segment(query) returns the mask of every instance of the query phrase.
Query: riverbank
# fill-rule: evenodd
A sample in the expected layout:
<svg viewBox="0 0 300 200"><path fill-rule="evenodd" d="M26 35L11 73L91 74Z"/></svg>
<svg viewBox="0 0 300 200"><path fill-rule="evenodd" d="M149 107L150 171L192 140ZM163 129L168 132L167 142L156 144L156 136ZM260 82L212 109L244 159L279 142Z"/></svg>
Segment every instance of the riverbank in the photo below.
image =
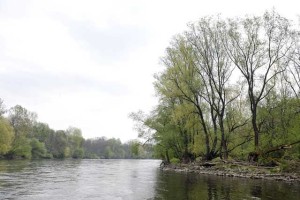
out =
<svg viewBox="0 0 300 200"><path fill-rule="evenodd" d="M173 171L181 173L187 173L204 174L220 176L235 177L241 178L258 179L272 180L276 181L295 182L300 182L300 175L298 171L290 172L283 172L281 168L278 166L273 167L259 166L245 162L225 162L219 161L221 162L205 163L178 164L171 164L163 166L162 169L164 171ZM299 162L295 165L298 167Z"/></svg>

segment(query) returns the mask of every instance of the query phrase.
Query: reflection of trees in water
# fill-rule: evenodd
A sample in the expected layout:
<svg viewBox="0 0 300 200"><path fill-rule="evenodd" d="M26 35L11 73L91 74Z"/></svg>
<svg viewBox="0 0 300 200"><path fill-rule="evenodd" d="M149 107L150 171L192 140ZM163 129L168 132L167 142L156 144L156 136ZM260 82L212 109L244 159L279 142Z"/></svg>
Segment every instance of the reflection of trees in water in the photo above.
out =
<svg viewBox="0 0 300 200"><path fill-rule="evenodd" d="M227 200L234 200L247 199L255 197L263 199L297 199L300 194L300 184L290 185L288 183L269 181L234 178L221 177L204 175L190 174L184 174L168 172L160 172L157 177L157 184L155 190L156 195L154 199L163 199L170 200L168 199L189 200L220 200L218 199Z"/></svg>
<svg viewBox="0 0 300 200"><path fill-rule="evenodd" d="M188 184L186 181L186 177L181 175L182 174L170 173L160 172L157 177L157 184L155 190L156 196L155 194L155 199L187 199L187 188L186 184Z"/></svg>
<svg viewBox="0 0 300 200"><path fill-rule="evenodd" d="M250 188L250 192L253 197L257 197L261 198L262 196L262 187L259 185L252 185L251 190Z"/></svg>
<svg viewBox="0 0 300 200"><path fill-rule="evenodd" d="M213 180L209 178L208 178L206 182L207 182L207 186L208 188L207 193L208 191L208 198L209 200L218 199L217 188L216 182Z"/></svg>
<svg viewBox="0 0 300 200"><path fill-rule="evenodd" d="M230 200L230 194L232 186L224 184L223 182L219 180L214 176L201 176L194 174L182 174L176 173L162 172L157 176L158 178L156 188L156 192L155 199L179 199L186 200L184 199L191 200L202 199L215 200L219 199Z"/></svg>
<svg viewBox="0 0 300 200"><path fill-rule="evenodd" d="M10 173L19 172L24 170L24 168L28 167L30 164L30 160L0 160L0 173Z"/></svg>
<svg viewBox="0 0 300 200"><path fill-rule="evenodd" d="M231 191L231 187L235 187L234 186L225 184L221 184L220 191L223 200L231 200L231 196L230 195Z"/></svg>

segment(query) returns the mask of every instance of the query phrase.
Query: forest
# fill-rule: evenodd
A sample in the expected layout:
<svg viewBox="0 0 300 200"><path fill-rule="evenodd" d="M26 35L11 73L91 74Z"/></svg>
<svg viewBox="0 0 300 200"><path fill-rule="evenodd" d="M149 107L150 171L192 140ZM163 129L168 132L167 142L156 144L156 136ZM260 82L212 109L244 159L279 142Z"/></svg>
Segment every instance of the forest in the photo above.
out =
<svg viewBox="0 0 300 200"><path fill-rule="evenodd" d="M48 159L55 158L59 159L68 158L80 158L97 159L101 158L106 159L127 159L148 158L152 158L153 146L150 144L141 145L139 141L133 140L123 144L119 139L112 138L108 139L104 137L89 139L84 139L81 130L75 127L70 127L66 130L54 130L50 128L48 124L37 121L37 114L28 110L20 105L17 105L7 110L4 101L0 99L0 159Z"/></svg>
<svg viewBox="0 0 300 200"><path fill-rule="evenodd" d="M300 160L300 40L299 20L298 24L282 16L275 11L266 12L261 16L250 16L223 19L220 15L204 17L196 22L189 23L186 31L174 36L161 59L162 70L155 75L154 87L159 101L150 113L139 111L131 113L130 117L135 121L135 127L140 137L151 143L155 144L155 154L167 162L178 161L187 163L196 159L211 160L215 158L228 159L234 159L263 162L267 159Z"/></svg>

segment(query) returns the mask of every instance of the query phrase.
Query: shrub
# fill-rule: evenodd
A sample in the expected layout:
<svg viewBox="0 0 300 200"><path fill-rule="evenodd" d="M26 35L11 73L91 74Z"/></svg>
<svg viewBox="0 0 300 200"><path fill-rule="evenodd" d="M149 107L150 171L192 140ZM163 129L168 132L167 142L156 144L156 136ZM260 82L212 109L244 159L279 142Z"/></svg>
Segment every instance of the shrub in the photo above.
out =
<svg viewBox="0 0 300 200"><path fill-rule="evenodd" d="M170 160L171 164L176 164L180 163L180 159L176 158L173 158Z"/></svg>

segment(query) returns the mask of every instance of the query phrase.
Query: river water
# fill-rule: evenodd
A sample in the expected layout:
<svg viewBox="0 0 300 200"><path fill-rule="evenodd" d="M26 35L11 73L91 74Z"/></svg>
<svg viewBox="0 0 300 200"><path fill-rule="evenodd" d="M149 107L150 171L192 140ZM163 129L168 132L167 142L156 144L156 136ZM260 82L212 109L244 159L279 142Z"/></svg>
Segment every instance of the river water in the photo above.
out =
<svg viewBox="0 0 300 200"><path fill-rule="evenodd" d="M68 199L75 200L89 199L118 200L139 200L146 199L151 200L158 199L183 200L204 199L215 200L222 199L226 200L257 199L300 200L300 183L295 183L291 184L282 182L223 177L167 172L162 172L159 168L160 160L69 160L9 161L0 161L0 199L41 200L47 199L60 200Z"/></svg>

